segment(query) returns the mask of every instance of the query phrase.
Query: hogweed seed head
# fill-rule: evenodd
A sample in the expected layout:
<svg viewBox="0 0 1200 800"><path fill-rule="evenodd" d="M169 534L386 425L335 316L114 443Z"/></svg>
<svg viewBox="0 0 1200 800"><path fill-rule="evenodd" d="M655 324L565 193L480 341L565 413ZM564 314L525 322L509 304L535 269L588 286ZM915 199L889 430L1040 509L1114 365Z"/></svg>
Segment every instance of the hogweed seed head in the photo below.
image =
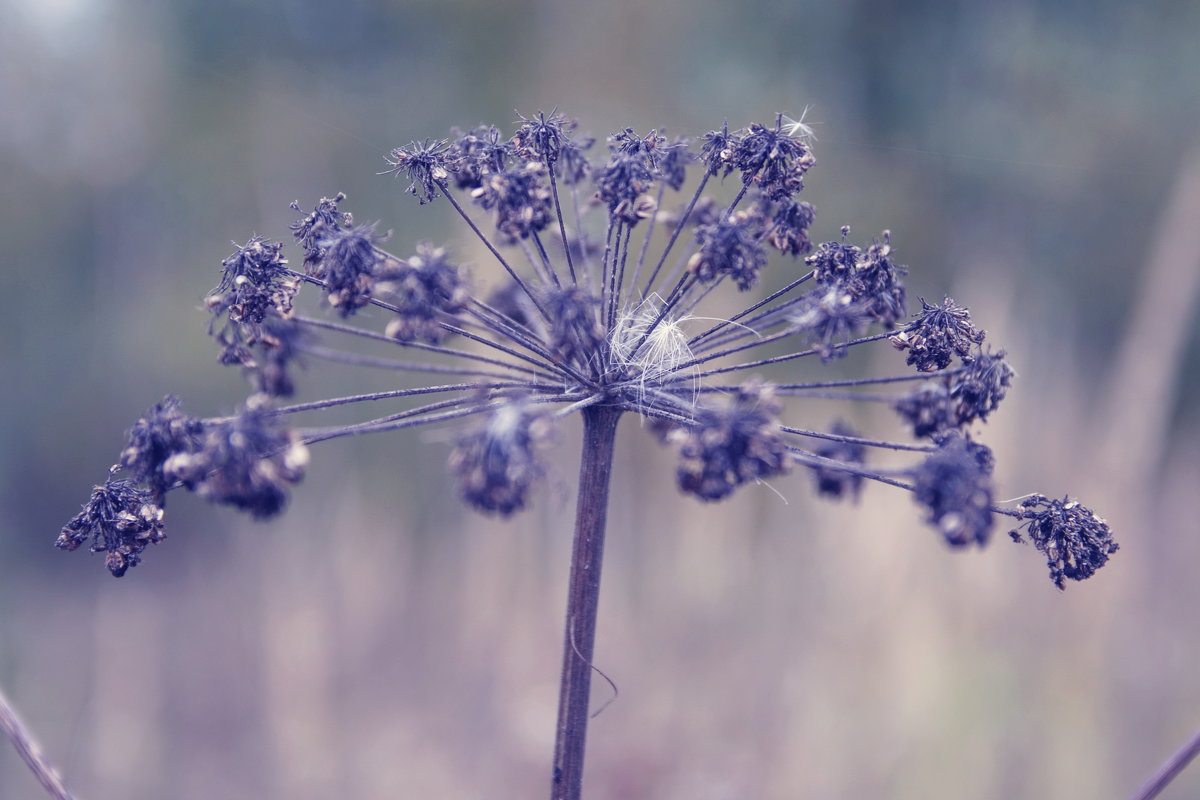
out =
<svg viewBox="0 0 1200 800"><path fill-rule="evenodd" d="M736 133L730 134L727 121L720 130L711 130L702 137L702 145L700 151L700 158L705 164L709 174L715 174L721 171L726 177L735 169L734 160L734 155L741 139Z"/></svg>
<svg viewBox="0 0 1200 800"><path fill-rule="evenodd" d="M129 430L127 446L120 455L119 467L129 470L133 483L143 485L149 490L157 505L162 505L167 491L174 485L176 478L163 469L167 461L178 454L194 452L200 449L204 434L204 425L201 420L181 412L179 399L169 394L151 409Z"/></svg>
<svg viewBox="0 0 1200 800"><path fill-rule="evenodd" d="M889 231L866 243L851 243L849 227L813 248L814 206L799 196L814 161L810 128L783 116L731 132L727 123L696 141L625 129L609 136L607 159L595 164L587 155L594 142L563 114L519 116L514 136L488 124L391 150L387 173L403 178L422 205L440 197L490 255L483 275L471 275L440 246L421 242L410 257L392 255L373 226L355 225L341 193L321 200L290 227L304 270L292 271L280 243L254 236L221 263L221 280L206 300L221 362L244 369L256 394L233 416L204 419L188 416L170 395L135 424L113 474L63 530L57 545L72 550L88 542L117 576L138 563L146 546L162 539L162 511L169 493L182 488L263 518L277 514L304 473L309 446L332 439L434 424L463 424L449 461L464 501L476 510L506 516L528 506L547 469L544 453L560 420L584 409L638 415L655 436L678 447L681 491L706 501L721 500L742 486L781 478L798 465L810 471L821 496L858 498L872 481L911 491L934 529L953 547L987 542L994 514L1012 515L1049 562L1054 583L1089 577L1117 549L1103 520L1073 501L1032 496L1014 510L992 503L992 452L970 434L998 408L1016 376L1001 350L987 349L968 312L949 298L907 317L904 277ZM791 426L809 398L891 405L919 441L899 442L862 437L840 422L825 431ZM299 362L331 362L397 374L397 388L279 406L275 399L294 393ZM907 373L829 381L807 373L885 340L905 354ZM290 420L336 406L372 407L400 404L351 425L292 428ZM879 448L918 454L910 467L873 467L871 453ZM709 297L739 301L741 311L704 316ZM300 311L295 298L305 283L327 298ZM760 283L774 290L753 296Z"/></svg>
<svg viewBox="0 0 1200 800"><path fill-rule="evenodd" d="M89 501L79 513L66 524L56 542L56 546L71 552L83 544L91 541L91 552L106 552L105 565L115 577L122 577L129 567L137 565L146 546L159 542L165 537L162 528L163 510L155 502L151 492L126 479L115 479L95 488Z"/></svg>
<svg viewBox="0 0 1200 800"><path fill-rule="evenodd" d="M518 400L497 407L478 429L461 437L449 458L451 469L458 478L463 499L470 505L480 511L508 516L526 506L530 489L545 473L546 469L538 451L550 436L552 429L544 413L532 406Z"/></svg>
<svg viewBox="0 0 1200 800"><path fill-rule="evenodd" d="M992 496L988 470L983 467L979 456L963 437L949 437L912 472L915 500L927 509L927 521L940 532L948 544L959 547L971 544L983 545L987 543L992 525Z"/></svg>
<svg viewBox="0 0 1200 800"><path fill-rule="evenodd" d="M752 215L737 213L724 220L697 228L695 237L700 247L689 261L686 269L701 281L707 283L726 276L731 277L739 289L744 291L753 287L757 283L760 270L767 264L767 253L761 242L762 234L760 222Z"/></svg>
<svg viewBox="0 0 1200 800"><path fill-rule="evenodd" d="M752 381L738 388L727 407L702 409L697 413L694 426L682 436L681 455L683 459L677 473L680 489L706 501L722 500L743 483L774 477L789 471L791 460L788 447L780 428L777 415L782 408L771 386Z"/></svg>
<svg viewBox="0 0 1200 800"><path fill-rule="evenodd" d="M541 113L530 119L517 114L522 124L513 136L512 144L519 156L528 160L537 161L547 166L553 166L559 159L563 149L569 142L569 133L574 124L563 115L551 111L550 115Z"/></svg>
<svg viewBox="0 0 1200 800"><path fill-rule="evenodd" d="M416 197L423 206L439 196L439 188L458 168L458 161L446 140L426 140L420 143L414 142L406 147L392 149L386 158L390 168L384 174L404 175L411 181L406 191Z"/></svg>
<svg viewBox="0 0 1200 800"><path fill-rule="evenodd" d="M812 334L813 345L824 362L847 355L849 343L865 329L872 319L866 307L841 286L835 285L819 293L815 292L805 296L792 320L795 331L806 331Z"/></svg>
<svg viewBox="0 0 1200 800"><path fill-rule="evenodd" d="M783 115L779 114L773 128L753 123L737 144L730 160L734 167L741 171L744 184L757 186L771 199L791 197L803 189L803 176L816 162L807 144L807 136L802 133L798 136L795 128L790 131L783 130Z"/></svg>
<svg viewBox="0 0 1200 800"><path fill-rule="evenodd" d="M613 218L631 226L651 216L656 209L656 202L650 192L658 175L657 138L653 131L642 140L628 130L613 137L609 144L613 154L608 163L596 176L597 197L608 209Z"/></svg>
<svg viewBox="0 0 1200 800"><path fill-rule="evenodd" d="M547 173L547 166L535 161L529 161L517 167L485 176L478 187L471 192L471 196L482 208L493 211L496 229L506 236L506 241L513 242L524 239L545 229L554 219L551 192L544 179Z"/></svg>
<svg viewBox="0 0 1200 800"><path fill-rule="evenodd" d="M385 332L387 336L402 342L422 341L437 345L449 332L440 324L443 318L461 313L469 300L469 288L460 268L449 261L446 250L421 241L416 247L416 253L406 260L389 263L380 274L379 293L391 301L391 310L395 315L387 325Z"/></svg>
<svg viewBox="0 0 1200 800"><path fill-rule="evenodd" d="M1086 507L1068 497L1052 500L1038 493L1025 498L1020 504L1018 519L1022 520L1010 534L1014 541L1024 541L1019 529L1024 528L1029 539L1046 557L1051 579L1059 589L1065 588L1065 579L1080 580L1088 578L1098 569L1106 564L1110 555L1119 549L1105 520Z"/></svg>
<svg viewBox="0 0 1200 800"><path fill-rule="evenodd" d="M215 316L226 315L230 323L237 325L253 325L261 323L271 313L285 317L291 313L293 299L299 289L299 281L287 267L287 260L281 256L282 245L256 236L250 239L222 262L223 271L220 283L205 300L205 305Z"/></svg>
<svg viewBox="0 0 1200 800"><path fill-rule="evenodd" d="M339 193L333 198L322 198L311 213L291 225L293 236L305 253L304 263L307 271L322 261L324 256L324 249L321 245L322 241L328 239L330 235L353 226L351 214L339 210L339 204L345 200L345 194ZM301 207L296 200L289 205L294 211L301 212Z"/></svg>
<svg viewBox="0 0 1200 800"><path fill-rule="evenodd" d="M961 359L969 358L974 347L983 343L986 333L973 327L968 309L959 306L947 296L941 305L930 305L921 297L922 312L917 315L915 320L890 338L896 349L908 351L906 363L924 373L944 369L949 366L955 356Z"/></svg>
<svg viewBox="0 0 1200 800"><path fill-rule="evenodd" d="M866 453L866 446L858 441L853 441L856 432L846 423L838 420L830 428L830 432L836 439L825 440L813 451L819 458L859 467L865 465ZM824 466L816 466L812 469L818 493L823 496L834 498L850 497L857 501L864 479L862 475Z"/></svg>
<svg viewBox="0 0 1200 800"><path fill-rule="evenodd" d="M320 242L322 257L310 274L324 281L327 302L338 310L346 318L369 303L374 292L378 266L383 260L375 245L382 238L375 234L373 225L364 225L330 232L328 236Z"/></svg>
<svg viewBox="0 0 1200 800"><path fill-rule="evenodd" d="M204 440L197 450L177 452L163 464L163 470L184 486L215 502L231 505L261 520L278 514L286 504L288 488L302 479L308 460L308 451L295 432L288 428L271 411L268 398L255 394L235 417L206 424Z"/></svg>
<svg viewBox="0 0 1200 800"><path fill-rule="evenodd" d="M770 219L770 226L766 234L767 240L777 249L787 255L798 256L809 252L812 248L808 230L815 220L815 209L807 202L786 198L770 203L764 199L759 213Z"/></svg>

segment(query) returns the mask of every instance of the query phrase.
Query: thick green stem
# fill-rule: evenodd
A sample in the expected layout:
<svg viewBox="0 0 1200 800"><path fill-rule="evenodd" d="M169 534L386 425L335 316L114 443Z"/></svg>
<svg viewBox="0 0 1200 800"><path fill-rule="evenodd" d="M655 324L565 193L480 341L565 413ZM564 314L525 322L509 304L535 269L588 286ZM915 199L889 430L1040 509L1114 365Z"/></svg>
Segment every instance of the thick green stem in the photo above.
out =
<svg viewBox="0 0 1200 800"><path fill-rule="evenodd" d="M589 710L590 686L609 490L616 430L621 410L605 406L591 406L582 411L584 430L576 519L569 584L552 789L552 800L580 800Z"/></svg>

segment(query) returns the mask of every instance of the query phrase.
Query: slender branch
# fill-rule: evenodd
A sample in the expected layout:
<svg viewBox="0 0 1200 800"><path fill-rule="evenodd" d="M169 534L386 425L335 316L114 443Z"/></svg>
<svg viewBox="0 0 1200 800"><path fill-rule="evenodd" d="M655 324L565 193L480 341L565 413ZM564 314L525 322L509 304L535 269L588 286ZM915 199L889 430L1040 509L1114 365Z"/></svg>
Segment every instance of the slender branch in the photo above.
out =
<svg viewBox="0 0 1200 800"><path fill-rule="evenodd" d="M1188 765L1200 752L1200 730L1197 730L1187 742L1161 766L1157 772L1145 783L1132 800L1150 800L1160 794Z"/></svg>
<svg viewBox="0 0 1200 800"><path fill-rule="evenodd" d="M955 368L930 372L919 372L909 375L807 382L799 383L773 383L771 387L779 393L791 396L808 396L807 391L830 388L849 387L925 381L935 380L941 377L947 377L962 373L964 368ZM731 387L727 385L710 385L693 388L679 389L670 384L663 388L667 391L705 394L730 392ZM887 399L897 399L889 395Z"/></svg>
<svg viewBox="0 0 1200 800"><path fill-rule="evenodd" d="M799 463L812 467L818 467L862 477L909 491L913 491L913 485L899 480L887 477L879 472L871 471L846 462L821 456L795 447L789 447L793 459ZM903 471L897 474L908 474Z"/></svg>
<svg viewBox="0 0 1200 800"><path fill-rule="evenodd" d="M554 170L551 165L549 176L561 240L565 253L572 284L578 284L569 241L567 237Z"/></svg>
<svg viewBox="0 0 1200 800"><path fill-rule="evenodd" d="M507 382L509 383L462 383L458 384L383 391L296 404L275 409L273 414L288 414L320 409L361 402L447 392L491 390L504 388L543 389L547 387L534 384Z"/></svg>
<svg viewBox="0 0 1200 800"><path fill-rule="evenodd" d="M475 308L468 308L467 312L479 320L482 327L489 332L504 335L512 341L525 347L549 362L553 363L553 357L533 340L516 329L511 319L476 299L472 299L472 305L493 312L499 319L495 320L485 317ZM367 301L372 305L402 316L404 311L398 306L371 296ZM328 290L328 283L312 276L288 270L290 274L319 287ZM442 319L438 324L445 330L458 333L461 329ZM506 352L513 353L497 343L472 337L488 346ZM391 254L379 248L375 248L376 252L399 263L404 263ZM517 354L516 356L542 367L542 363ZM454 320L453 315L445 314L447 318Z"/></svg>
<svg viewBox="0 0 1200 800"><path fill-rule="evenodd" d="M826 440L896 450L924 452L935 452L938 448L933 445L914 445L877 440L854 436L828 433L803 429L780 425L780 430L785 433Z"/></svg>
<svg viewBox="0 0 1200 800"><path fill-rule="evenodd" d="M754 176L757 176L758 172L757 170L750 179L744 181L743 185L734 199L726 210L723 215L725 219L729 218L745 196L748 190L750 183Z"/></svg>
<svg viewBox="0 0 1200 800"><path fill-rule="evenodd" d="M813 399L840 400L864 402L894 403L903 396L881 393L851 392L841 392L803 389L783 390L777 390L778 395L788 397L801 397Z"/></svg>
<svg viewBox="0 0 1200 800"><path fill-rule="evenodd" d="M499 403L483 403L463 409L456 409L438 414L430 413L436 409L451 408L468 400L461 399L432 404L408 411L366 422L332 429L315 430L302 434L301 439L305 446L342 437L389 431L449 420L484 412L498 407ZM430 415L415 419L412 418L424 414Z"/></svg>
<svg viewBox="0 0 1200 800"><path fill-rule="evenodd" d="M775 357L704 371L693 377L704 377L779 363L803 357L819 354L819 350L811 348L806 350ZM746 347L740 347L709 354L677 366L673 371L683 370L702 363L753 347L772 342L792 334L793 332L792 331L759 340ZM840 343L838 347L846 347L878 340L891 336L893 332L889 332Z"/></svg>
<svg viewBox="0 0 1200 800"><path fill-rule="evenodd" d="M702 289L700 293L693 297L684 308L681 309L677 316L678 319L687 318L709 294L719 287L723 282L725 275L721 275Z"/></svg>
<svg viewBox="0 0 1200 800"><path fill-rule="evenodd" d="M447 184L443 181L439 185L444 195L460 216L529 298L533 304L545 319L549 320L548 314L533 292L514 270L461 206L450 192Z"/></svg>
<svg viewBox="0 0 1200 800"><path fill-rule="evenodd" d="M505 346L471 333L458 327L441 322L442 327L449 331L479 343L493 348L538 367L548 367L559 370L568 376L582 383L586 383L587 379L566 364L554 362L546 363L520 353Z"/></svg>
<svg viewBox="0 0 1200 800"><path fill-rule="evenodd" d="M38 744L16 713L1 688L0 691L0 728L5 732L22 759L33 773L46 792L57 800L74 800L74 796L67 790L61 777L47 760Z"/></svg>
<svg viewBox="0 0 1200 800"><path fill-rule="evenodd" d="M562 408L555 412L554 416L558 418L562 418L588 407L596 404L606 399L605 394L601 393L597 393Z"/></svg>
<svg viewBox="0 0 1200 800"><path fill-rule="evenodd" d="M536 246L540 258L545 268L549 274L556 288L561 288L562 285L551 260L536 230L531 232L531 238Z"/></svg>
<svg viewBox="0 0 1200 800"><path fill-rule="evenodd" d="M620 262L615 283L614 291L611 297L611 306L608 321L608 330L613 329L620 303L623 289L624 279L633 225L625 225L624 242L620 254Z"/></svg>
<svg viewBox="0 0 1200 800"><path fill-rule="evenodd" d="M532 248L530 247L527 239L518 239L515 243L525 255L531 269L536 277L541 281L542 285L548 287L551 282L549 275L548 266L545 260L536 258Z"/></svg>
<svg viewBox="0 0 1200 800"><path fill-rule="evenodd" d="M722 321L705 331L693 337L688 343L692 348L701 341L730 324L735 323L796 288L812 278L814 272L810 272L728 319Z"/></svg>
<svg viewBox="0 0 1200 800"><path fill-rule="evenodd" d="M392 345L438 353L474 361L534 375L545 380L553 380L558 377L553 374L477 354L437 345L433 345L414 340L403 341L375 332L314 318L305 317L297 315L293 318L300 324L388 343ZM488 344L504 352L512 352L494 343L465 333L460 329L444 325L442 326L468 338ZM533 359L523 358L536 366L547 368L558 368L558 365L542 364Z"/></svg>
<svg viewBox="0 0 1200 800"><path fill-rule="evenodd" d="M581 209L577 184L571 184L572 204L575 222L576 238L579 247L582 264L583 284L590 288L594 288L591 258L589 251L591 245L583 221L583 213Z"/></svg>
<svg viewBox="0 0 1200 800"><path fill-rule="evenodd" d="M690 366L741 352L790 337L800 332L792 327L774 334L762 335L750 342L720 350L711 350L707 347L698 349L704 354L693 359L693 363L685 365Z"/></svg>
<svg viewBox="0 0 1200 800"><path fill-rule="evenodd" d="M454 367L438 364L424 364L416 362L408 362L339 351L335 349L309 345L300 345L296 349L306 355L328 361L355 366L362 366L402 371L455 375L468 375L495 378L503 380L512 380L514 376L495 372Z"/></svg>
<svg viewBox="0 0 1200 800"><path fill-rule="evenodd" d="M519 325L508 316L476 298L472 298L466 312L478 322L473 326L477 329L504 335L513 342L522 346L549 362L554 362L552 354L536 340L536 335Z"/></svg>
<svg viewBox="0 0 1200 800"><path fill-rule="evenodd" d="M919 372L908 375L869 378L834 380L830 381L787 384L775 384L775 389L790 390L796 390L885 384L934 380L940 377L952 376L964 372L964 367L927 372Z"/></svg>
<svg viewBox="0 0 1200 800"><path fill-rule="evenodd" d="M500 399L488 399L466 408L454 408L475 400L474 395L439 402L359 423L331 428L315 428L302 431L301 439L306 445L348 436L391 431L435 423L494 410L503 406L504 401ZM529 402L548 404L580 400L578 393L546 396L533 396ZM440 413L432 413L443 409L453 409Z"/></svg>
<svg viewBox="0 0 1200 800"><path fill-rule="evenodd" d="M660 271L679 236L686 226L688 220L703 192L712 173L710 169L704 175L696 189L687 207L676 224L672 234L641 293L642 298L647 296L651 291Z"/></svg>
<svg viewBox="0 0 1200 800"><path fill-rule="evenodd" d="M473 311L473 315L480 319L485 319L484 315L480 314L479 311L486 312L486 325L490 326L494 324L501 323L514 333L509 335L514 338L518 335L524 340L536 341L538 336L532 329L514 319L506 313L473 296L470 300ZM543 350L538 350L540 355Z"/></svg>
<svg viewBox="0 0 1200 800"><path fill-rule="evenodd" d="M606 318L606 310L608 306L609 283L608 278L609 261L612 256L614 229L618 229L619 238L619 222L614 226L614 217L609 215L605 231L605 245L600 266L599 287L600 300L599 311L601 315L600 319L602 323Z"/></svg>
<svg viewBox="0 0 1200 800"><path fill-rule="evenodd" d="M579 800L581 793L589 707L589 698L609 489L617 425L621 411L613 406L594 405L583 409L584 435L571 570L569 578L563 661L551 795L553 800Z"/></svg>
<svg viewBox="0 0 1200 800"><path fill-rule="evenodd" d="M654 213L649 217L640 252L630 281L631 289L631 297L634 290L641 291L638 285L639 277L644 264L651 239L655 230L658 214ZM661 209L662 199L665 193L666 183L662 182L659 186L655 204L655 210ZM644 300L644 294L639 294L639 300Z"/></svg>

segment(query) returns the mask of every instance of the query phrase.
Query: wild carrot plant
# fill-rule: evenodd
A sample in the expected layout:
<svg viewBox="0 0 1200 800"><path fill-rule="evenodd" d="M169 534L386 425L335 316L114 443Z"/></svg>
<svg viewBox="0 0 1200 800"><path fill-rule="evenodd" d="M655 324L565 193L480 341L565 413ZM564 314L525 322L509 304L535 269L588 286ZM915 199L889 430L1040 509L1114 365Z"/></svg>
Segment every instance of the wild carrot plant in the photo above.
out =
<svg viewBox="0 0 1200 800"><path fill-rule="evenodd" d="M526 507L548 468L545 453L566 416L581 416L583 437L552 782L553 798L580 797L591 671L615 433L622 416L640 417L647 432L679 452L679 490L707 502L724 499L740 486L807 472L821 496L857 497L868 480L911 493L927 523L953 548L986 545L998 516L1012 518L1014 540L1027 540L1045 556L1055 585L1089 577L1118 549L1104 520L1074 499L1032 495L998 504L992 490L993 454L972 433L1002 402L1016 376L1002 350L991 348L966 307L948 298L909 314L901 266L889 231L856 245L847 226L829 241L813 244L814 207L799 197L815 161L808 127L780 115L770 124L711 131L695 141L625 129L598 148L562 115L521 117L511 138L490 125L394 149L387 168L422 205L443 200L490 255L482 274L470 275L443 247L425 242L395 255L374 225L355 224L340 194L322 200L291 225L299 268L291 267L282 243L254 236L222 262L219 283L206 300L221 363L244 369L255 391L234 415L202 419L183 412L180 400L168 395L135 424L110 476L62 531L57 547L101 552L115 577L140 563L148 546L162 541L165 497L181 487L263 518L277 515L304 472L310 445L340 438L452 422L462 427L448 462L465 503L484 513L508 516ZM298 363L333 361L397 374L396 389L291 404ZM862 436L842 421L815 420L803 409L813 399L891 406L905 435L897 442ZM819 369L869 344L895 350L896 373L887 376L819 379ZM386 411L349 425L318 427L315 413L347 404ZM293 302L305 285L323 293L324 311L301 311ZM883 449L912 456L906 467L875 466L868 454ZM338 345L364 339L402 355L367 355ZM769 269L775 291L754 292ZM747 298L728 311L731 295Z"/></svg>

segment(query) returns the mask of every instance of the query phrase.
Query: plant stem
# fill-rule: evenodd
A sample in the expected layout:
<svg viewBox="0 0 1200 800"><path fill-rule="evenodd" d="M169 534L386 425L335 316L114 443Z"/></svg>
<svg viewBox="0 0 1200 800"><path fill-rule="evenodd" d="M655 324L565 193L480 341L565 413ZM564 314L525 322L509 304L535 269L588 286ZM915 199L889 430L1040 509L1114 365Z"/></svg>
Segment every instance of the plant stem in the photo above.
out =
<svg viewBox="0 0 1200 800"><path fill-rule="evenodd" d="M57 800L74 800L57 772L43 755L42 751L5 696L0 689L0 727L11 741L22 759L34 774L43 788Z"/></svg>
<svg viewBox="0 0 1200 800"><path fill-rule="evenodd" d="M552 800L577 800L581 797L583 768L589 712L589 698L609 489L617 424L621 411L613 407L598 405L582 409L584 429L576 519L568 593L552 787Z"/></svg>
<svg viewBox="0 0 1200 800"><path fill-rule="evenodd" d="M1186 743L1161 766L1157 773L1144 784L1135 796L1133 800L1150 800L1158 796L1187 766L1200 752L1200 731L1198 729Z"/></svg>

